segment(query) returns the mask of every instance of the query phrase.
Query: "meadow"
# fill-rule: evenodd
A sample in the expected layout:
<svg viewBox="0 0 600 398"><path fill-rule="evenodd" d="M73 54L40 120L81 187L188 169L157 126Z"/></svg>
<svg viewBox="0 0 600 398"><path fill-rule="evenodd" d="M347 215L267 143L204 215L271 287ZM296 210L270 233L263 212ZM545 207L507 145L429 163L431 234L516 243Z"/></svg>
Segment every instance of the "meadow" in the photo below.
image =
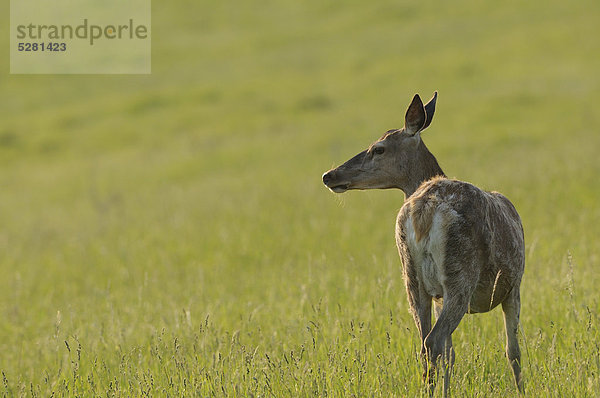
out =
<svg viewBox="0 0 600 398"><path fill-rule="evenodd" d="M440 92L434 121L422 137L448 175L504 194L512 200L523 218L528 253L522 286L521 343L527 397L600 397L600 216L599 1L457 2L268 1L231 3L210 1L153 2L151 76L9 75L7 58L0 66L0 361L2 396L62 396L403 397L425 396L418 359L419 341L408 307L394 237L394 221L405 197L397 190L331 193L321 183L321 174L365 148L389 129L402 127L405 109L415 92L428 99L435 89ZM505 356L502 314L498 308L489 314L466 316L453 336L457 356L452 388L454 396L501 397L517 395ZM8 55L8 23L0 26L0 43ZM0 8L8 16L7 1Z"/></svg>

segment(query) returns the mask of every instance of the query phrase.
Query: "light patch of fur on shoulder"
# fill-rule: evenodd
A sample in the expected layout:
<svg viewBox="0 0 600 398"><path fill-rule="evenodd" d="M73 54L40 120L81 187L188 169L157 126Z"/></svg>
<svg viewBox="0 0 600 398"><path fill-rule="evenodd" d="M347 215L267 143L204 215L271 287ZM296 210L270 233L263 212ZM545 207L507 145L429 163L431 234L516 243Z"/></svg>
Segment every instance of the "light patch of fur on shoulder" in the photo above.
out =
<svg viewBox="0 0 600 398"><path fill-rule="evenodd" d="M411 204L410 211L410 217L412 220L415 233L416 242L418 242L429 234L433 221L436 209L440 203L436 195L429 195L427 196L414 198Z"/></svg>

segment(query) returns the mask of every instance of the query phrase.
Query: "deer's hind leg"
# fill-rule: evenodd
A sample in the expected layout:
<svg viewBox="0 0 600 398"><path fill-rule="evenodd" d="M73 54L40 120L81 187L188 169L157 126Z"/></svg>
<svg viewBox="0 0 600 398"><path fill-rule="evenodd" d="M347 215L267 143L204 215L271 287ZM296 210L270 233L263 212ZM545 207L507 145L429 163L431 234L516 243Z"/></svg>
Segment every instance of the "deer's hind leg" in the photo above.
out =
<svg viewBox="0 0 600 398"><path fill-rule="evenodd" d="M450 334L446 339L442 356L443 364L442 362L443 369L444 391L444 396L448 396L450 382L452 370L454 364L455 358L455 352L453 348L452 337ZM440 317L443 307L442 303L436 301L434 305L434 310L436 321Z"/></svg>
<svg viewBox="0 0 600 398"><path fill-rule="evenodd" d="M513 373L516 384L520 392L523 393L524 391L523 383L521 377L521 355L518 340L518 332L520 312L520 295L519 286L515 286L512 291L502 304L502 308L504 317L506 336L506 354Z"/></svg>
<svg viewBox="0 0 600 398"><path fill-rule="evenodd" d="M407 288L409 303L414 320L419 332L421 343L421 357L424 368L423 379L428 381L428 367L427 354L425 346L425 340L431 330L431 307L432 297L426 293L421 284L416 281L414 284L408 283Z"/></svg>
<svg viewBox="0 0 600 398"><path fill-rule="evenodd" d="M429 384L434 386L437 369L439 365L440 358L444 367L444 396L447 396L449 388L451 365L454 360L454 352L452 348L452 344L451 335L458 325L468 310L469 298L470 297L467 293L457 292L453 294L447 294L444 298L442 307L437 320L431 331L425 340L425 347L427 354L427 358L432 369L429 373Z"/></svg>

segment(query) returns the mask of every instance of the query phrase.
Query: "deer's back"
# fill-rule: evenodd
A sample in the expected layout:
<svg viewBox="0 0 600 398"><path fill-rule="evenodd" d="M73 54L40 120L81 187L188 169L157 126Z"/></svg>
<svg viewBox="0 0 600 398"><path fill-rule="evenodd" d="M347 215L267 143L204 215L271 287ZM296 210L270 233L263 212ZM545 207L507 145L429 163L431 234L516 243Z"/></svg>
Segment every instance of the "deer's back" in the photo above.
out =
<svg viewBox="0 0 600 398"><path fill-rule="evenodd" d="M520 283L524 267L524 240L520 217L511 202L500 193L484 191L466 182L437 177L423 183L406 201L398 215L396 231L396 240L404 267L406 283L411 284L420 283L428 294L435 298L442 298L448 289L467 289L471 295L471 312L485 312L500 303L513 287Z"/></svg>

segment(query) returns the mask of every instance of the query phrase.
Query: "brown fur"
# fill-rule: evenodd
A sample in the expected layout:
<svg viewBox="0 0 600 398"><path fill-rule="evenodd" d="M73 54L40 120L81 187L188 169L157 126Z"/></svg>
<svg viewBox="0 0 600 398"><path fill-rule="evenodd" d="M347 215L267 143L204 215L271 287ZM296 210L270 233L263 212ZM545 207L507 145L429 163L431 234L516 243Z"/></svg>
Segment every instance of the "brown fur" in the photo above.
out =
<svg viewBox="0 0 600 398"><path fill-rule="evenodd" d="M416 235L416 241L419 242L429 233L435 212L436 209L439 204L438 198L434 195L429 195L425 189L422 193L416 192L411 197L410 206L408 207L410 216ZM443 177L438 176L431 180L430 181L442 179Z"/></svg>

